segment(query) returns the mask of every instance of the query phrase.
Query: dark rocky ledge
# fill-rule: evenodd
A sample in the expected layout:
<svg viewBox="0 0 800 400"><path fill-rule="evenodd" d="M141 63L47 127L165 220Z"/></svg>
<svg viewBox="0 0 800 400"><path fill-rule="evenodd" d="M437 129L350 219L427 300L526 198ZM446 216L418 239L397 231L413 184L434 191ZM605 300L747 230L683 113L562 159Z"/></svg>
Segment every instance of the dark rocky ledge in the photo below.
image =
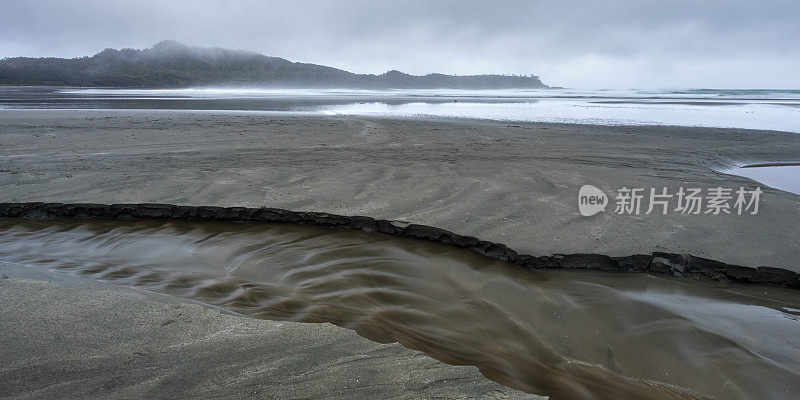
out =
<svg viewBox="0 0 800 400"><path fill-rule="evenodd" d="M727 281L774 284L800 288L800 275L790 270L763 266L755 268L728 264L687 254L662 253L658 252L617 257L595 254L558 254L550 256L535 256L520 254L505 245L458 234L438 228L396 221L382 220L361 216L345 216L315 212L299 212L270 208L221 207L209 206L181 206L165 204L71 204L34 202L30 203L0 203L0 217L41 219L52 218L106 219L159 218L215 221L289 223L314 225L328 227L356 229L436 242L467 248L489 257L514 263L529 268L552 268L644 272L662 274L680 277L709 278L718 281Z"/></svg>

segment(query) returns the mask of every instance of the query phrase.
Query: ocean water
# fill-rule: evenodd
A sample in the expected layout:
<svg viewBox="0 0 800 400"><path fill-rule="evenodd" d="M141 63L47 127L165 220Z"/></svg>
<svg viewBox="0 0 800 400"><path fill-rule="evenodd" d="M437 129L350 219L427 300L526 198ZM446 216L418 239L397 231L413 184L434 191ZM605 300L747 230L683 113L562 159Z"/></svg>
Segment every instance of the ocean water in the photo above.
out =
<svg viewBox="0 0 800 400"><path fill-rule="evenodd" d="M185 89L129 89L38 87L0 87L0 108L152 109L306 113L331 116L350 115L402 117L467 118L525 122L545 122L610 125L665 125L761 129L800 132L800 90L714 90L708 89L686 90L599 90L591 91L566 89L468 90L388 90L326 89L189 88Z"/></svg>

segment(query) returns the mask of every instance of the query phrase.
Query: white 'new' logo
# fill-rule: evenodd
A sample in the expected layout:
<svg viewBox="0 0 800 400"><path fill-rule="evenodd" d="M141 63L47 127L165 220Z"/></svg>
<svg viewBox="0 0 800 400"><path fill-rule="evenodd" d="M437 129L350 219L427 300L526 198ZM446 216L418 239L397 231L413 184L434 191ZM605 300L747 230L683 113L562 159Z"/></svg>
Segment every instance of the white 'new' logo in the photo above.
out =
<svg viewBox="0 0 800 400"><path fill-rule="evenodd" d="M591 185L584 185L580 188L578 197L579 203L578 203L580 214L584 216L591 216L605 210L608 203L608 199L605 193L599 189Z"/></svg>

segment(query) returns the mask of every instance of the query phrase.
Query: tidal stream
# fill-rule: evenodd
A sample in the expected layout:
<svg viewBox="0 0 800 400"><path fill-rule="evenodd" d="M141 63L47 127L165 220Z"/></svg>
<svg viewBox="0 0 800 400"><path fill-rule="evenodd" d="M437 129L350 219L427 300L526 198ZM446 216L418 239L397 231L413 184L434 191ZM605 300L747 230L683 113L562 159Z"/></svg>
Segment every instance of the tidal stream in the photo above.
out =
<svg viewBox="0 0 800 400"><path fill-rule="evenodd" d="M559 399L796 399L800 394L800 291L772 286L727 284L638 274L545 270L528 270L462 249L445 245L366 232L284 224L249 224L156 220L47 220L0 219L0 259L34 268L45 268L195 300L253 318L331 323L354 330L366 338L380 342L398 342L450 364L477 366L486 377L514 388Z"/></svg>

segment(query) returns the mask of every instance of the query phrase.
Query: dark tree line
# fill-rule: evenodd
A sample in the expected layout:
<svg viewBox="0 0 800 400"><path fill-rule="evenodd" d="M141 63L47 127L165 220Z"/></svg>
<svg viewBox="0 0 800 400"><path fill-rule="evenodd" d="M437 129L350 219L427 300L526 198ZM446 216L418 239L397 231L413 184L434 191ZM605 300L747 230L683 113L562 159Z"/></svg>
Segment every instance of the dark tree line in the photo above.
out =
<svg viewBox="0 0 800 400"><path fill-rule="evenodd" d="M485 75L461 76L438 74L415 76L393 71L381 75L357 74L325 66L303 63L294 63L283 59L250 52L211 48L188 47L176 42L164 41L151 48L143 50L129 49L107 49L93 56L69 59L57 58L33 58L21 57L0 59L0 84L7 85L96 86L105 87L181 87L211 85L244 85L270 87L311 87L394 88L450 88L473 89L546 88L536 76Z"/></svg>

